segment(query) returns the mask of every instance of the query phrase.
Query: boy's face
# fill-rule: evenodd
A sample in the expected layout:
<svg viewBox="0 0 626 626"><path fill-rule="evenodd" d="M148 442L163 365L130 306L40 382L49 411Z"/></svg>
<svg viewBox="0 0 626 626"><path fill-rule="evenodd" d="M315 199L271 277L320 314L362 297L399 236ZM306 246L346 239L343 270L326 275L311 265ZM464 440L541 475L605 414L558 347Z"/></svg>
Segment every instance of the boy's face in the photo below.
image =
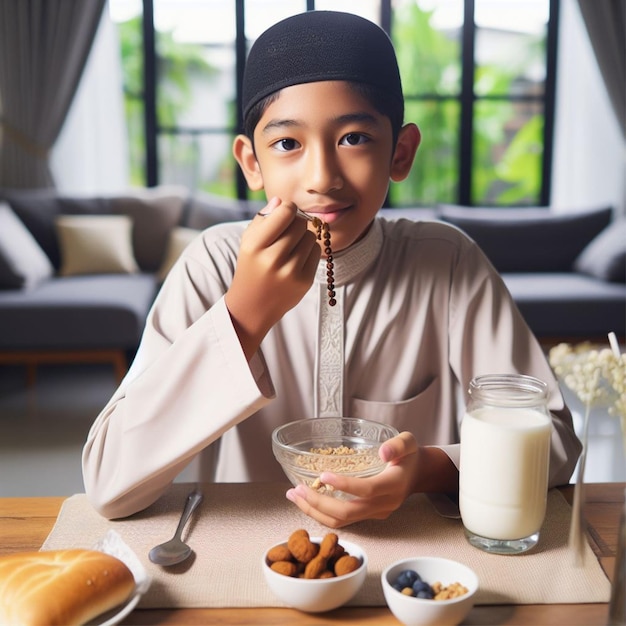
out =
<svg viewBox="0 0 626 626"><path fill-rule="evenodd" d="M254 154L247 138L240 136L235 140L249 144L241 147L246 156L240 156L235 145L235 153L252 190L264 189L267 198L276 197L294 204L304 211L329 223L333 252L345 249L364 235L385 199L390 179L399 180L406 176L405 167L400 171L395 161L390 120L376 111L368 102L346 83L341 81L324 81L291 86L282 90L278 98L268 106L254 131Z"/></svg>

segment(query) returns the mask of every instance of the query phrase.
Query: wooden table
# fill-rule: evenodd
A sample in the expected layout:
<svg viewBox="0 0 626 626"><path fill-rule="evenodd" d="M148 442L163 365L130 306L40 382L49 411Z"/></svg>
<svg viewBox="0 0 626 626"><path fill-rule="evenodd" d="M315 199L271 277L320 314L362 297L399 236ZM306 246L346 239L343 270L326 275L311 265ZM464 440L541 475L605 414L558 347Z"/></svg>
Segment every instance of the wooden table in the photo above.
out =
<svg viewBox="0 0 626 626"><path fill-rule="evenodd" d="M203 625L207 624L238 625L251 625L255 624L276 626L298 624L307 626L333 624L370 624L378 626L395 625L399 623L386 607L346 607L323 614L309 615L294 610L281 608L225 609L183 609L135 610L123 623L133 625L168 624ZM0 555L39 549L54 525L64 498L59 497L0 498ZM585 625L603 625L607 624L608 604L570 604L566 605L517 605L475 606L464 623L478 625L498 624ZM625 483L587 484L585 509L590 544L608 577L612 580L614 571L619 519L624 497ZM561 489L571 503L573 487L568 486Z"/></svg>

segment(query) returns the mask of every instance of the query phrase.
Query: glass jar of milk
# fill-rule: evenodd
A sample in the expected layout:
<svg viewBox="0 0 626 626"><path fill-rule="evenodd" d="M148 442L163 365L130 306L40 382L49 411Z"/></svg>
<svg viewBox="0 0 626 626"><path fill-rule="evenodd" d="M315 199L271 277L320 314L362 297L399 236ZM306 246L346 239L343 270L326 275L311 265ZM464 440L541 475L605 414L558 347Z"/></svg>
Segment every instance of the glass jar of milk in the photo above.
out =
<svg viewBox="0 0 626 626"><path fill-rule="evenodd" d="M471 380L469 390L470 400L461 424L459 505L466 536L471 544L487 552L502 554L513 554L525 552L537 544L546 508L552 423L547 404L547 384L533 377L521 375L484 375Z"/></svg>

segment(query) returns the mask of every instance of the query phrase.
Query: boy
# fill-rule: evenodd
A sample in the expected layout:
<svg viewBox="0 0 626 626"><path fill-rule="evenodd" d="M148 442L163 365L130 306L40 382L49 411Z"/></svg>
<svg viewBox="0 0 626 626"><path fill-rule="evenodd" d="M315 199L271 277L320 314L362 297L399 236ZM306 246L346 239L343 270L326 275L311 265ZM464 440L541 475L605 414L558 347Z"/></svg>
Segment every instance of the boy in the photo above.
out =
<svg viewBox="0 0 626 626"><path fill-rule="evenodd" d="M334 528L368 518L385 518L412 493L458 490L458 434L456 388L466 390L472 377L486 373L528 373L549 382L554 429L549 484L568 482L580 449L555 379L541 351L498 276L477 247L457 230L442 224L376 219L391 180L400 181L408 175L421 137L415 124L403 124L403 96L394 50L386 34L372 22L350 14L320 11L290 17L267 30L252 47L246 67L243 95L246 134L236 138L232 149L251 189L265 191L269 203L250 223L222 224L207 230L190 245L168 277L152 308L138 353L128 375L92 427L82 455L86 491L95 507L109 518L127 516L152 504L197 454L206 469L213 458L218 481L285 480L271 452L271 430L289 420L326 415L350 415L390 423L402 433L380 449L389 467L377 477L359 480L325 473L321 480L358 497L346 503L301 487L288 490L287 497L315 520ZM327 259L311 225L297 214L296 207L330 224L333 259ZM334 285L327 285L326 263L333 263ZM329 289L337 304L329 307Z"/></svg>

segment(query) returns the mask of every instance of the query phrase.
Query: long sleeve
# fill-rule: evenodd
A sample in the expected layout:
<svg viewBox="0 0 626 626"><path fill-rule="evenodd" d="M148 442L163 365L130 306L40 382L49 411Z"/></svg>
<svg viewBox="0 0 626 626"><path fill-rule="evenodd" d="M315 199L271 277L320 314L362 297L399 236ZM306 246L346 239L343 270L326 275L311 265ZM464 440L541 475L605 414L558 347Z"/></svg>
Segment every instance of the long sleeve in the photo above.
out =
<svg viewBox="0 0 626 626"><path fill-rule="evenodd" d="M268 403L273 395L273 389L260 355L249 365L244 356L220 291L220 281L212 278L211 273L192 259L182 260L163 288L149 315L140 347L130 370L119 388L93 424L83 451L83 473L87 493L94 507L108 518L124 517L146 507L158 497L197 453L232 427ZM215 297L215 303L207 302L206 297Z"/></svg>
<svg viewBox="0 0 626 626"><path fill-rule="evenodd" d="M130 515L153 503L190 461L216 439L221 440L214 476L222 482L284 480L284 475L271 450L272 429L291 420L316 417L320 365L333 349L333 375L342 377L337 405L344 415L376 420L413 433L420 444L442 447L458 467L459 422L470 379L485 373L521 373L535 376L549 383L553 428L550 485L568 482L581 449L572 422L544 353L518 311L500 277L473 242L452 227L440 223L388 222L381 220L354 246L334 255L336 285L341 304L333 314L332 323L322 323L326 304L325 270L321 272L309 292L265 337L260 350L248 364L242 351L223 298L233 276L243 224L218 225L204 232L185 252L168 277L151 310L139 350L128 375L92 426L83 454L83 471L87 493L94 506L107 518Z"/></svg>

